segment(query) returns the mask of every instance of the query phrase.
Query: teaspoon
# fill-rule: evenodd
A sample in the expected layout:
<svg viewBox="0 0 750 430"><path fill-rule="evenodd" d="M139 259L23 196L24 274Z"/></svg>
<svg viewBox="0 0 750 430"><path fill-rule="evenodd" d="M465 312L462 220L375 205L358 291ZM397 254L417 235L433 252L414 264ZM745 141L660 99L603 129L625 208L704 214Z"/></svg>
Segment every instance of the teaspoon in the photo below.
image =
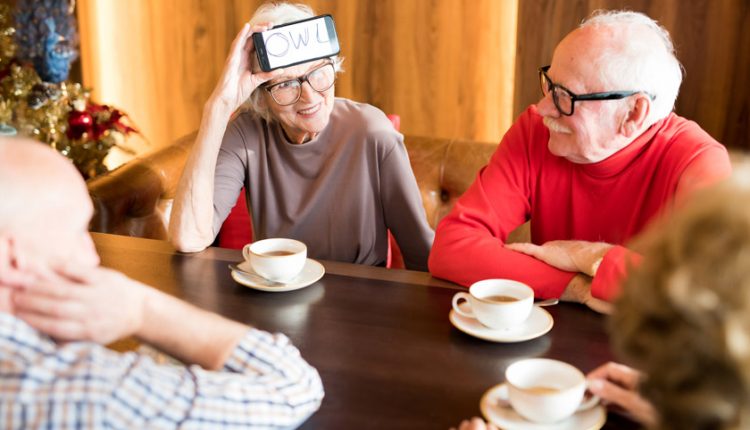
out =
<svg viewBox="0 0 750 430"><path fill-rule="evenodd" d="M242 269L236 264L228 264L229 269L237 272L241 274L245 277L248 278L254 282L261 284L274 286L285 285L284 283L269 280L255 273L252 273Z"/></svg>
<svg viewBox="0 0 750 430"><path fill-rule="evenodd" d="M551 306L555 305L559 303L559 299L555 298L551 298L553 299L548 299L535 302L534 304L537 306L543 307L547 306Z"/></svg>

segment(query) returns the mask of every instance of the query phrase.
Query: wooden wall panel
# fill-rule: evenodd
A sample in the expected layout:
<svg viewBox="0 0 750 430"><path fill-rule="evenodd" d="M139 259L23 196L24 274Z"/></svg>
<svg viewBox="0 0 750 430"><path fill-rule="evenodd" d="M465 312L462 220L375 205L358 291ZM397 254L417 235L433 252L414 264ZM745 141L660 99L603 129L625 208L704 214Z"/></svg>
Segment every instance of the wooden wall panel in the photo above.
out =
<svg viewBox="0 0 750 430"><path fill-rule="evenodd" d="M524 0L519 3L515 95L514 111L516 115L540 98L536 68L550 62L554 48L560 40L595 9L629 9L643 12L661 22L671 32L680 60L687 71L676 106L676 112L697 122L715 138L729 147L750 149L750 48L750 36L746 30L750 22L750 3L746 0L560 0Z"/></svg>
<svg viewBox="0 0 750 430"><path fill-rule="evenodd" d="M319 13L333 13L340 35L345 72L336 86L337 95L374 104L387 112L401 115L403 133L440 137L498 141L512 120L515 60L517 0L309 0L309 4ZM139 146L139 150L159 147L198 127L202 108L220 74L230 43L239 29L261 2L257 0L132 0L120 2L100 0L79 0L78 11L81 30L84 83L94 88L94 98L119 106L129 113L151 143L151 147Z"/></svg>

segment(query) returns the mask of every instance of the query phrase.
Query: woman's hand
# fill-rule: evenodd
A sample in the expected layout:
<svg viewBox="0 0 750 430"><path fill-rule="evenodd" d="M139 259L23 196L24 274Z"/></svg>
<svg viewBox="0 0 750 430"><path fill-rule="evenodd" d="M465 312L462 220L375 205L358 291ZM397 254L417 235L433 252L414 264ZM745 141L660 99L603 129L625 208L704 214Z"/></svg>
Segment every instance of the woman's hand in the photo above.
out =
<svg viewBox="0 0 750 430"><path fill-rule="evenodd" d="M214 104L218 103L229 112L233 112L248 99L252 92L261 84L283 73L283 69L279 69L269 72L261 72L253 73L251 59L255 54L255 48L253 43L252 34L265 31L271 28L271 24L260 24L252 27L246 23L233 42L220 79L211 96L209 103Z"/></svg>
<svg viewBox="0 0 750 430"><path fill-rule="evenodd" d="M655 425L657 421L657 414L652 404L638 394L638 385L643 376L639 371L624 365L612 362L608 362L594 370L587 375L590 391L601 398L605 404L614 404L641 423L649 427Z"/></svg>

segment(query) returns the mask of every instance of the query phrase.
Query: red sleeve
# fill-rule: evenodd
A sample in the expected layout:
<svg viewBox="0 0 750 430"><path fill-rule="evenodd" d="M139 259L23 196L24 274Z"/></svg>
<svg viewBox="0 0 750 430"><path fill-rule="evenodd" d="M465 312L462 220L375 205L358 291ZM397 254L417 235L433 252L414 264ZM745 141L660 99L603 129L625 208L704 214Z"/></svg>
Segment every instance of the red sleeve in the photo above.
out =
<svg viewBox="0 0 750 430"><path fill-rule="evenodd" d="M530 285L535 291L538 298L559 297L575 274L559 270L532 257L506 249L504 243L509 233L528 219L533 181L537 174L532 166L530 142L535 138L540 126L534 127L533 118L536 114L528 109L506 134L487 166L481 170L476 180L457 202L451 212L439 223L429 260L429 270L435 276L467 286L479 280L493 278L506 278L520 281Z"/></svg>
<svg viewBox="0 0 750 430"><path fill-rule="evenodd" d="M682 205L688 197L696 191L707 187L713 185L730 176L732 169L730 160L727 152L724 147L718 145L710 147L703 151L693 159L689 163L680 176L677 186L675 199L678 207Z"/></svg>
<svg viewBox="0 0 750 430"><path fill-rule="evenodd" d="M628 268L637 267L642 260L642 256L622 246L618 245L609 250L605 255L593 279L591 286L591 292L593 297L612 302L619 294L622 283L626 277Z"/></svg>

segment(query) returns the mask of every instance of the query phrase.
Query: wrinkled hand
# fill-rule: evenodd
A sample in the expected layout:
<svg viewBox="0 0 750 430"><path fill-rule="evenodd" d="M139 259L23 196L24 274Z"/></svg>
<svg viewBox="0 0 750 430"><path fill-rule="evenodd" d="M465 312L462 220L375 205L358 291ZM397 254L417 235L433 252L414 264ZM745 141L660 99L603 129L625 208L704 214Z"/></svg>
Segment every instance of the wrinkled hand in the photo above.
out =
<svg viewBox="0 0 750 430"><path fill-rule="evenodd" d="M134 334L140 329L143 318L143 309L149 287L130 279L121 273L101 267L78 269L59 269L56 273L39 278L33 284L14 291L13 296L14 314L38 330L60 341L74 341L85 340L105 344Z"/></svg>
<svg viewBox="0 0 750 430"><path fill-rule="evenodd" d="M561 270L573 272L580 272L592 277L595 275L602 258L613 246L609 244L601 242L593 242L573 240L557 240L544 243L543 245L537 245L530 243L521 243L505 244L506 248L529 255Z"/></svg>
<svg viewBox="0 0 750 430"><path fill-rule="evenodd" d="M469 420L464 420L459 424L458 430L497 430L497 427L491 424L487 423L479 417L474 417ZM450 429L454 430L455 428Z"/></svg>
<svg viewBox="0 0 750 430"><path fill-rule="evenodd" d="M605 314L610 314L613 309L612 304L603 300L593 297L591 291L591 279L588 275L578 274L573 277L560 297L560 301L574 302L584 304L594 311Z"/></svg>
<svg viewBox="0 0 750 430"><path fill-rule="evenodd" d="M255 49L252 37L253 33L265 31L273 27L267 23L251 27L247 22L234 40L231 46L229 55L226 61L222 75L210 99L220 103L232 112L248 99L252 92L261 84L283 73L283 69L279 69L269 72L261 72L253 73L251 59L255 54Z"/></svg>
<svg viewBox="0 0 750 430"><path fill-rule="evenodd" d="M646 426L651 427L656 424L658 417L653 405L639 395L638 386L643 376L640 372L627 366L613 362L609 362L594 370L587 375L590 391L601 398L605 404L612 404L617 406Z"/></svg>

